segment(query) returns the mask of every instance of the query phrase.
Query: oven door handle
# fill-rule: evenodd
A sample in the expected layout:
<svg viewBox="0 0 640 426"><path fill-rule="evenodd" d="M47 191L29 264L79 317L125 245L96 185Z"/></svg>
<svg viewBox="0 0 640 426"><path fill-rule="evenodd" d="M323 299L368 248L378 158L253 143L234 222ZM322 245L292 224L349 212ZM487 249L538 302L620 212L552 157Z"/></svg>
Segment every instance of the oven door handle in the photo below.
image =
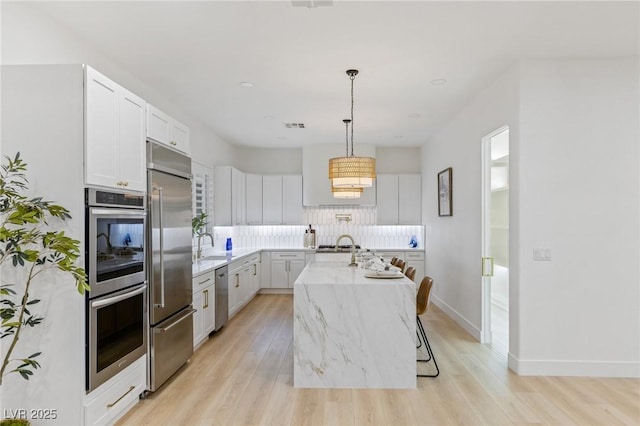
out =
<svg viewBox="0 0 640 426"><path fill-rule="evenodd" d="M146 289L146 284L136 289L126 293L100 300L91 302L91 308L98 308L114 304L118 302L139 294L143 293Z"/></svg>
<svg viewBox="0 0 640 426"><path fill-rule="evenodd" d="M164 273L164 259L163 255L164 249L164 239L163 232L164 234L163 223L163 188L159 186L156 186L152 188L158 192L158 216L159 238L159 243L160 247L159 252L160 280L160 299L161 299L159 304L154 304L154 307L165 308L165 296Z"/></svg>
<svg viewBox="0 0 640 426"><path fill-rule="evenodd" d="M123 209L105 208L101 208L91 207L90 210L92 215L97 216L110 216L108 217L119 216L145 218L146 215L144 210L138 209Z"/></svg>

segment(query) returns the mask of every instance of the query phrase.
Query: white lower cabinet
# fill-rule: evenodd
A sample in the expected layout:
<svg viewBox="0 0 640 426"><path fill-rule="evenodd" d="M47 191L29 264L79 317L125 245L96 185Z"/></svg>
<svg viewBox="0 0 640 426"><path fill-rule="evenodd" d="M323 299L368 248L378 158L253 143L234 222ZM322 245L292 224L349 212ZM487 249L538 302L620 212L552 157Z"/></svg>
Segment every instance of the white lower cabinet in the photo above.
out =
<svg viewBox="0 0 640 426"><path fill-rule="evenodd" d="M263 251L261 254L260 270L261 274L260 287L263 288L271 288L271 253L267 251Z"/></svg>
<svg viewBox="0 0 640 426"><path fill-rule="evenodd" d="M129 410L134 405L138 402L140 394L144 393L146 386L147 356L145 355L137 360L130 366L116 376L109 380L87 395L85 399L84 408L85 425L98 425L113 424Z"/></svg>
<svg viewBox="0 0 640 426"><path fill-rule="evenodd" d="M193 342L194 348L203 342L215 328L215 272L212 270L196 276L192 278L193 292L193 308L197 310L193 317Z"/></svg>
<svg viewBox="0 0 640 426"><path fill-rule="evenodd" d="M404 253L404 259L408 267L414 267L416 271L415 280L416 284L420 284L425 275L425 251L408 251Z"/></svg>
<svg viewBox="0 0 640 426"><path fill-rule="evenodd" d="M258 253L230 263L229 268L229 317L231 317L253 298L260 288L260 254Z"/></svg>
<svg viewBox="0 0 640 426"><path fill-rule="evenodd" d="M271 288L292 288L295 281L305 267L305 252L271 252Z"/></svg>

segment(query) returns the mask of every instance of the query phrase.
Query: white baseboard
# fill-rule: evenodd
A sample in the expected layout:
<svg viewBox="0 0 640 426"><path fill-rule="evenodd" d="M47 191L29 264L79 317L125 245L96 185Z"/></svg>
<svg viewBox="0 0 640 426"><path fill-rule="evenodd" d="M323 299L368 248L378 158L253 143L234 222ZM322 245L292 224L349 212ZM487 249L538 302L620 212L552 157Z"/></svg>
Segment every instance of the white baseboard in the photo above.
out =
<svg viewBox="0 0 640 426"><path fill-rule="evenodd" d="M509 352L508 359L508 364L509 368L519 375L528 376L568 376L601 377L640 378L640 362L612 361L552 360L522 360L518 359Z"/></svg>
<svg viewBox="0 0 640 426"><path fill-rule="evenodd" d="M481 341L481 330L479 329L468 320L464 316L460 314L454 309L436 296L432 295L431 301L443 311L450 317L466 331L470 334L479 342Z"/></svg>

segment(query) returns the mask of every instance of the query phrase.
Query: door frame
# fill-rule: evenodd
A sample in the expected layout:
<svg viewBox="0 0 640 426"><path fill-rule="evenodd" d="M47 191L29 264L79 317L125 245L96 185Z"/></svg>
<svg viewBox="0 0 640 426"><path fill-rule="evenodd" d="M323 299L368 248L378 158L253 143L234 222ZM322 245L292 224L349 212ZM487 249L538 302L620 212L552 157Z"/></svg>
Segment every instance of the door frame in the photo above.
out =
<svg viewBox="0 0 640 426"><path fill-rule="evenodd" d="M491 237L490 220L491 198L491 140L499 134L509 130L509 125L504 125L484 136L481 140L481 229L481 263L484 270L485 257L491 256ZM491 277L487 276L481 275L482 322L481 323L480 342L484 344L490 344L492 341L491 314Z"/></svg>

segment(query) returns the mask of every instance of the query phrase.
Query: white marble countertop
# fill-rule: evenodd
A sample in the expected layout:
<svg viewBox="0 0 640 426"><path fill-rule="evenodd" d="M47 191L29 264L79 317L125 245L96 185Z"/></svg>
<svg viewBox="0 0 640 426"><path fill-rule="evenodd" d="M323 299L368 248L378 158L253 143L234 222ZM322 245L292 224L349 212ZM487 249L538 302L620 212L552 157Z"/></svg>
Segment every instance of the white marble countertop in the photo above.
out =
<svg viewBox="0 0 640 426"><path fill-rule="evenodd" d="M263 251L274 252L297 251L312 254L316 253L315 248L292 247L288 248L279 247L277 248L239 248L229 251L205 249L205 254L202 259L193 262L192 267L192 276L195 277L203 274L215 269L219 268L232 262ZM399 248L369 249L372 251L378 251L382 252L389 251L424 251L424 248L408 248ZM216 259L212 259L209 257L216 257ZM384 281L389 281L385 279Z"/></svg>
<svg viewBox="0 0 640 426"><path fill-rule="evenodd" d="M365 285L369 286L374 285L396 285L411 286L415 287L415 283L406 277L394 278L371 278L365 277L365 273L370 272L369 270L358 267L348 267L348 255L347 253L347 262L336 262L332 261L326 262L314 262L309 264L298 277L294 284L294 288L298 286L313 285Z"/></svg>

